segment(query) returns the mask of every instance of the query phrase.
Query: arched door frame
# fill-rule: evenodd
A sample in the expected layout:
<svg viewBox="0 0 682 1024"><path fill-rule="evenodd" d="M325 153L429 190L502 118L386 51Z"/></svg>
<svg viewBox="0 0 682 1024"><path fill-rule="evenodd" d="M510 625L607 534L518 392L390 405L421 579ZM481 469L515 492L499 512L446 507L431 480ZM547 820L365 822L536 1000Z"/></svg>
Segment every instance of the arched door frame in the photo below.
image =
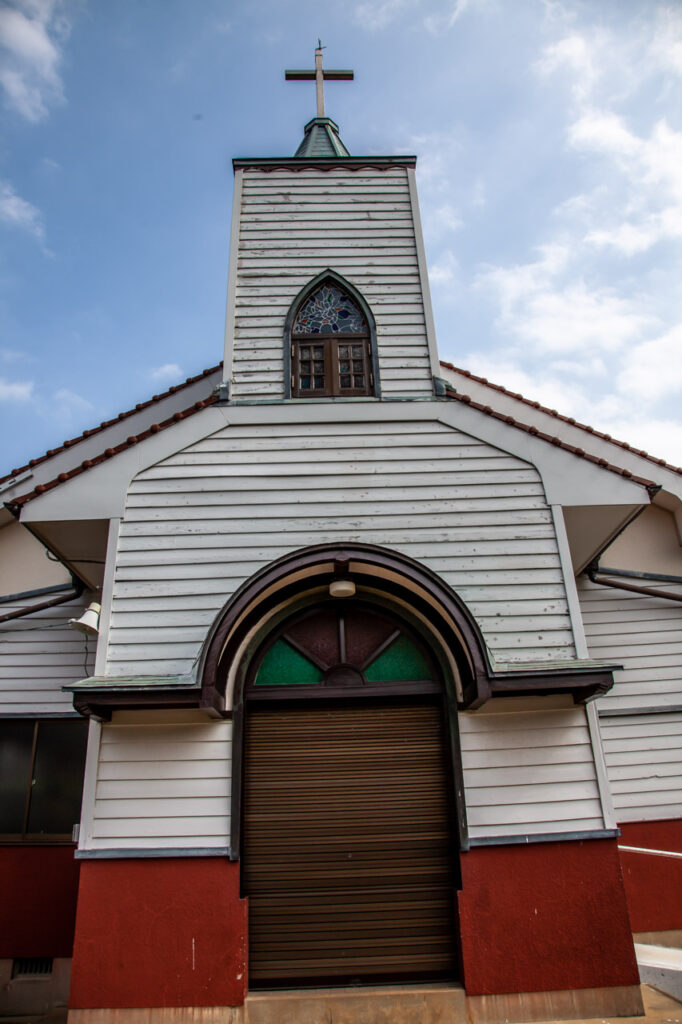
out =
<svg viewBox="0 0 682 1024"><path fill-rule="evenodd" d="M460 848L466 851L468 843L457 716L457 708L479 706L488 696L487 678L490 670L481 634L465 606L436 574L405 555L369 544L340 545L324 544L296 551L269 565L244 584L223 609L205 646L202 670L202 705L207 708L221 707L225 715L231 713L233 728L231 829L230 858L237 861L240 855L243 741L244 729L244 690L251 660L266 636L284 620L303 607L328 594L330 583L340 579L353 580L362 599L374 602L409 623L425 641L440 667L443 679L446 719Z"/></svg>

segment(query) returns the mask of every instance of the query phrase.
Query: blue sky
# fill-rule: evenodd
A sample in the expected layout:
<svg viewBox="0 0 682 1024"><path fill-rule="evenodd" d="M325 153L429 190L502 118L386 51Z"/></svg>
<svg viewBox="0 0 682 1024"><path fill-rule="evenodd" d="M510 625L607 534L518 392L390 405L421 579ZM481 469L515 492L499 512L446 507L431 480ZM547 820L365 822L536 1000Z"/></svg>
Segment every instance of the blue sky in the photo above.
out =
<svg viewBox="0 0 682 1024"><path fill-rule="evenodd" d="M220 360L222 352L232 182L231 157L292 155L315 108L312 84L284 82L285 67L312 67L317 36L323 39L326 67L354 67L356 82L327 85L327 108L351 154L415 153L440 356L680 465L682 448L682 3L630 0L347 0L346 4L316 0L0 0L0 426L4 471Z"/></svg>

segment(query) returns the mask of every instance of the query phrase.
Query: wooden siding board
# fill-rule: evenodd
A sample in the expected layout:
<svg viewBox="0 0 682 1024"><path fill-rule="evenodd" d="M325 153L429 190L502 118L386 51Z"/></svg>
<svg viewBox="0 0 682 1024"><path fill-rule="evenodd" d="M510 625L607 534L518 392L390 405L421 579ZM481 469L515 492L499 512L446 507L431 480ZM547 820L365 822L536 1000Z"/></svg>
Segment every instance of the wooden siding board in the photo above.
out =
<svg viewBox="0 0 682 1024"><path fill-rule="evenodd" d="M369 169L360 177L350 178L342 168L330 170L329 175L304 175L280 171L276 180L259 168L246 168L243 173L239 236L232 397L283 397L283 327L288 308L305 283L330 266L357 286L373 310L377 325L378 355L382 393L386 396L429 397L433 392L407 174L404 170ZM406 340L412 344L414 354L406 357L402 349ZM265 317L257 304L267 297ZM406 305L406 295L414 296L416 300ZM381 304L373 301L381 294Z"/></svg>
<svg viewBox="0 0 682 1024"><path fill-rule="evenodd" d="M105 724L102 729L95 797L92 848L223 847L229 845L230 824L229 811L231 768L231 722L195 721L185 723Z"/></svg>
<svg viewBox="0 0 682 1024"><path fill-rule="evenodd" d="M589 731L584 708L575 706L546 711L541 698L530 704L514 699L498 699L481 712L460 714L459 723L468 822L472 838L512 836L519 834L598 829L604 826Z"/></svg>
<svg viewBox="0 0 682 1024"><path fill-rule="evenodd" d="M95 644L91 639L86 645L82 636L78 636L68 624L70 618L79 618L88 603L89 597L85 595L79 599L0 625L0 635L3 657L0 661L0 714L35 716L45 714L65 714L74 713L71 694L62 691L61 687L81 678L94 668ZM23 603L19 605L6 604L2 606L3 614L27 606Z"/></svg>
<svg viewBox="0 0 682 1024"><path fill-rule="evenodd" d="M614 660L624 667L615 673L615 684L611 692L599 700L600 710L651 707L682 703L682 606L663 600L598 586L583 578L579 582L579 592L588 647L592 657ZM654 588L665 588L666 584L652 584Z"/></svg>
<svg viewBox="0 0 682 1024"><path fill-rule="evenodd" d="M416 423L407 443L401 423L325 424L314 430L314 445L301 446L310 436L305 425L228 427L139 475L131 486L119 544L121 555L115 582L109 660L111 672L121 675L141 665L145 673L189 671L197 656L208 622L241 583L274 559L311 541L373 542L402 550L440 572L470 605L496 658L503 660L559 659L573 654L572 637L551 520L537 475L527 464L434 421ZM514 630L501 621L505 613L516 617ZM311 456L320 469L311 481L309 470ZM347 515L352 498L357 498L357 516ZM181 620L184 608L196 616L191 622ZM485 467L494 466L496 482L492 484ZM166 611L174 615L173 623L162 624ZM370 451L355 455L371 437ZM549 600L553 618L545 618ZM249 465L249 453L258 455Z"/></svg>
<svg viewBox="0 0 682 1024"><path fill-rule="evenodd" d="M663 712L657 714L623 715L600 718L603 746L618 820L622 822L665 819L669 817L679 817L682 806L682 712Z"/></svg>

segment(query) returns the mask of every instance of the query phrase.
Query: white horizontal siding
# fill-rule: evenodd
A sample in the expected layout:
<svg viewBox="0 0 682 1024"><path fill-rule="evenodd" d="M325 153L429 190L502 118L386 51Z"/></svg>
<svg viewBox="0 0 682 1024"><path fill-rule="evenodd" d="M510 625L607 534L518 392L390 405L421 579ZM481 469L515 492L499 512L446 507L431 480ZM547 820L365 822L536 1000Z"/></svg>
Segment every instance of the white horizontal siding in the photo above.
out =
<svg viewBox="0 0 682 1024"><path fill-rule="evenodd" d="M160 721L131 721L133 714L121 716L123 720L102 726L90 849L116 848L143 849L224 848L230 844L231 722L209 722L203 717L171 712L159 715Z"/></svg>
<svg viewBox="0 0 682 1024"><path fill-rule="evenodd" d="M660 714L624 715L600 718L603 745L617 820L623 822L670 819L682 817L682 713L665 712Z"/></svg>
<svg viewBox="0 0 682 1024"><path fill-rule="evenodd" d="M381 388L384 395L427 397L433 393L407 171L401 167L357 171L340 168L324 173L311 168L303 171L244 169L241 201L235 303L232 397L282 397L284 393L283 331L286 315L299 290L326 268L334 269L361 291L376 319Z"/></svg>
<svg viewBox="0 0 682 1024"><path fill-rule="evenodd" d="M468 825L471 838L497 837L596 830L604 827L590 736L584 706L572 706L563 698L526 699L497 698L478 711L460 714L459 724Z"/></svg>
<svg viewBox="0 0 682 1024"><path fill-rule="evenodd" d="M78 599L0 625L0 715L32 715L73 713L71 693L64 693L60 687L87 676L94 668L95 642L74 631L68 624L69 618L79 618L89 601L89 595L84 595ZM18 605L1 605L0 610L3 614L26 606L26 601ZM51 594L34 600L34 604L50 599Z"/></svg>
<svg viewBox="0 0 682 1024"><path fill-rule="evenodd" d="M369 542L404 552L435 570L462 596L479 622L490 650L501 660L559 659L573 656L572 637L552 520L538 475L527 463L437 422L419 421L409 424L368 422L228 427L140 474L131 485L120 533L108 654L108 671L115 675L190 672L211 622L233 592L257 570L292 550L320 542Z"/></svg>
<svg viewBox="0 0 682 1024"><path fill-rule="evenodd" d="M624 669L614 672L615 686L599 702L600 710L618 709L661 708L682 705L682 604L649 596L643 596L593 584L584 577L579 580L579 596L590 656L622 665ZM670 585L647 582L647 586L661 589L667 585L673 590L680 589Z"/></svg>

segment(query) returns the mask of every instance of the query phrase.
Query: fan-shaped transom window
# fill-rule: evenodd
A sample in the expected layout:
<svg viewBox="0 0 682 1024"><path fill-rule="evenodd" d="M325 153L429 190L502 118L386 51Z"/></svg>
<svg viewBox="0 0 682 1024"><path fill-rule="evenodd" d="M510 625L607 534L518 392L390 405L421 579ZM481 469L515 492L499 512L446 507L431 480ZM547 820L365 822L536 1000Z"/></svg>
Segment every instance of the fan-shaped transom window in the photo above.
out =
<svg viewBox="0 0 682 1024"><path fill-rule="evenodd" d="M291 333L292 397L345 397L374 394L372 377L370 331L366 318L356 302L333 281L327 279L303 301L294 318Z"/></svg>
<svg viewBox="0 0 682 1024"><path fill-rule="evenodd" d="M430 653L409 626L388 614L365 604L337 599L295 615L270 637L255 659L251 687L260 693L266 688L317 688L332 690L351 687L372 691L393 686L399 690L433 689L437 675Z"/></svg>

